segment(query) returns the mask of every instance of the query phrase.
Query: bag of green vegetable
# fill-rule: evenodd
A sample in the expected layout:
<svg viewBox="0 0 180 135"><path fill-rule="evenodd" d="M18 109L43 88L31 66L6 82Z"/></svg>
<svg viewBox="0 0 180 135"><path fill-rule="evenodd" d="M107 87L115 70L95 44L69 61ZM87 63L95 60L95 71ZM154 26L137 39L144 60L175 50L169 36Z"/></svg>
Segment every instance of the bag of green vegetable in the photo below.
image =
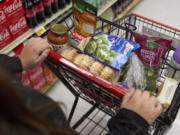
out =
<svg viewBox="0 0 180 135"><path fill-rule="evenodd" d="M145 35L138 34L140 33L133 32L133 34L135 42L140 44L141 46L141 48L137 50L137 54L138 58L142 61L144 65L144 69L146 80L146 87L145 89L150 91L152 92L156 90L156 81L159 76L159 70L161 66L160 61L161 59L171 46L172 40L169 40L158 37L154 37Z"/></svg>
<svg viewBox="0 0 180 135"><path fill-rule="evenodd" d="M112 68L118 71L120 70L123 65L127 62L132 52L139 48L140 47L139 45L135 43L130 41L123 38L118 38L117 36L105 34L106 33L101 32L101 33L96 34L91 37L90 37L84 41L81 42L85 42L80 45L79 46L80 50L87 52L89 54L95 58L108 65Z"/></svg>

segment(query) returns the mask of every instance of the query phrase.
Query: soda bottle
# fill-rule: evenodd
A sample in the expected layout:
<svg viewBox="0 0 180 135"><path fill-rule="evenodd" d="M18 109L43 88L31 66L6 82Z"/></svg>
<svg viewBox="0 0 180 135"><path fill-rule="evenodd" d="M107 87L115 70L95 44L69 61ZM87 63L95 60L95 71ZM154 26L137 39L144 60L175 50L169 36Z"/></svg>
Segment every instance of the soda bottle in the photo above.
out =
<svg viewBox="0 0 180 135"><path fill-rule="evenodd" d="M31 0L26 0L24 3L24 5L25 13L28 25L30 28L34 28L38 23L36 18L36 14L35 9L33 6L33 2L32 4Z"/></svg>
<svg viewBox="0 0 180 135"><path fill-rule="evenodd" d="M64 0L58 0L58 5L59 9L61 9L65 7L66 3L66 1Z"/></svg>
<svg viewBox="0 0 180 135"><path fill-rule="evenodd" d="M36 15L38 23L40 23L44 21L45 21L44 8L41 0L33 0L33 3L36 11Z"/></svg>
<svg viewBox="0 0 180 135"><path fill-rule="evenodd" d="M52 4L51 2L52 6L52 12L55 13L57 12L58 8L58 0L52 0Z"/></svg>
<svg viewBox="0 0 180 135"><path fill-rule="evenodd" d="M71 0L66 0L66 3L69 4L71 3Z"/></svg>
<svg viewBox="0 0 180 135"><path fill-rule="evenodd" d="M46 17L50 17L52 14L51 4L51 0L42 0L44 8L44 12Z"/></svg>

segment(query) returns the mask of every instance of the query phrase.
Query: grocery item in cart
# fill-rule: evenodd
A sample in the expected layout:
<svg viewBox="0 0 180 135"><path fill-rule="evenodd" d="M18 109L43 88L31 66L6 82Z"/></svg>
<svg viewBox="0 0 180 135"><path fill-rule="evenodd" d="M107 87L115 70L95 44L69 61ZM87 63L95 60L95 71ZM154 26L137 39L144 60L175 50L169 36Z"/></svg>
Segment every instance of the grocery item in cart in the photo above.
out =
<svg viewBox="0 0 180 135"><path fill-rule="evenodd" d="M137 44L123 38L119 38L113 35L109 35L101 32L95 35L90 38L85 39L79 46L79 47L81 50L86 52L95 58L108 65L112 68L118 71L122 68L122 67L128 60L132 52L139 48L140 46Z"/></svg>
<svg viewBox="0 0 180 135"><path fill-rule="evenodd" d="M140 60L144 63L144 69L146 80L146 90L153 91L155 91L156 87L156 81L159 76L160 62L160 61L163 56L168 50L171 46L172 40L169 40L157 37L153 37L145 35L140 34L135 32L133 32L133 37L134 35L135 42L139 43L141 46L142 47L138 50L137 51L137 55Z"/></svg>
<svg viewBox="0 0 180 135"><path fill-rule="evenodd" d="M166 78L162 85L160 87L158 91L157 98L159 102L163 105L164 109L166 109L170 106L174 96L176 90L178 86L177 84L179 83L174 79L170 78Z"/></svg>
<svg viewBox="0 0 180 135"><path fill-rule="evenodd" d="M105 80L115 83L116 83L119 77L119 72L107 66L106 66L98 61L92 57L88 55L81 52L80 52L74 48L69 46L65 46L67 47L62 48L57 51L57 53L61 54L62 56L70 60L74 63L87 70L104 79Z"/></svg>
<svg viewBox="0 0 180 135"><path fill-rule="evenodd" d="M127 66L125 67L128 69L124 69L125 71L125 72L122 78L123 78L122 81L123 82L127 84L129 88L130 87L138 89L145 90L146 86L146 79L144 70L144 66L142 62L140 60L134 52L131 56Z"/></svg>
<svg viewBox="0 0 180 135"><path fill-rule="evenodd" d="M69 37L67 30L67 27L65 25L61 24L55 24L53 25L52 25L48 33L47 38L50 43L53 47L54 50L58 50L58 49L63 47L66 46L68 41Z"/></svg>
<svg viewBox="0 0 180 135"><path fill-rule="evenodd" d="M97 8L87 2L86 2L82 0L73 0L73 5L72 5L74 17L75 17L74 24L75 28L75 32L80 33L80 34L85 36L89 36L95 33L96 27L97 10Z"/></svg>

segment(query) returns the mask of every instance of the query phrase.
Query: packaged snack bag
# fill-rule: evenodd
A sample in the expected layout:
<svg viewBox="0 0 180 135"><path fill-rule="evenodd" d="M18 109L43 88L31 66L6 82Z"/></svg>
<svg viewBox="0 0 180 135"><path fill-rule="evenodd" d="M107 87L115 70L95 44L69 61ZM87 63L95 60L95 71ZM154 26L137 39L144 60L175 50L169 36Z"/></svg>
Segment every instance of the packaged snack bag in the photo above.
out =
<svg viewBox="0 0 180 135"><path fill-rule="evenodd" d="M82 42L79 46L80 50L84 51L95 58L96 59L106 64L112 68L118 71L120 70L123 65L127 62L132 52L139 48L140 46L137 44L123 38L118 38L117 36L105 34L106 33L99 33L95 35L84 40L87 40Z"/></svg>
<svg viewBox="0 0 180 135"><path fill-rule="evenodd" d="M144 65L144 69L146 80L146 90L155 91L156 87L156 81L159 76L160 62L161 59L171 46L172 41L170 40L165 39L157 37L151 37L146 35L142 35L138 33L134 32L133 31L134 40L141 45L141 48L137 50L137 54L138 58L142 61Z"/></svg>

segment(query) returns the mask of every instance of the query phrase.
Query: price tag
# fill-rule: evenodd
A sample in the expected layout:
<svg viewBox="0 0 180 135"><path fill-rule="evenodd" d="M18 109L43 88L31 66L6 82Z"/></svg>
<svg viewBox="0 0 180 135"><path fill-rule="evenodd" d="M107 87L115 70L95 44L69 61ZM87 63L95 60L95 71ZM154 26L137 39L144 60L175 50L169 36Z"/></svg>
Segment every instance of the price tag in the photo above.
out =
<svg viewBox="0 0 180 135"><path fill-rule="evenodd" d="M46 28L45 30L44 26L37 26L35 29L36 34L39 36L43 35L42 34L46 32Z"/></svg>

